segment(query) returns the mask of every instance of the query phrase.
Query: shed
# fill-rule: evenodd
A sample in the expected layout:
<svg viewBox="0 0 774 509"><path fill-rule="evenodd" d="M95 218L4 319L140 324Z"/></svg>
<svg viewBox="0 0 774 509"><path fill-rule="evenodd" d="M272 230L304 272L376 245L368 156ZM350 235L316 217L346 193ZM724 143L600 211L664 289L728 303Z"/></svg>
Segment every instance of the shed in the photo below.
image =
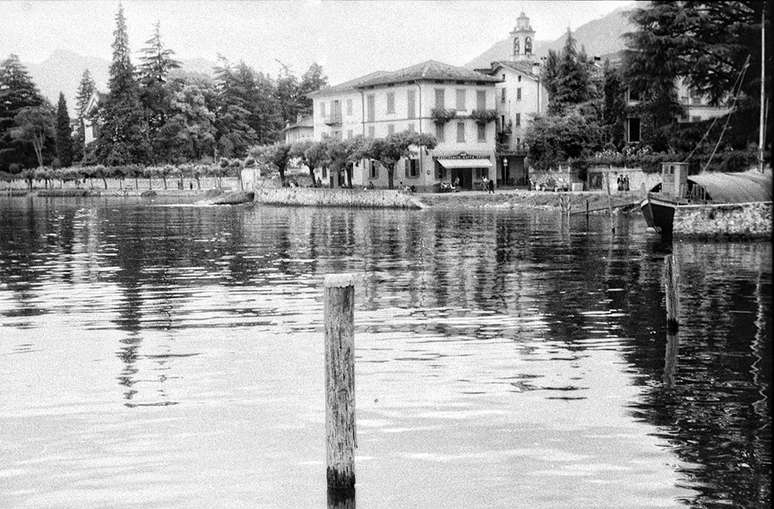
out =
<svg viewBox="0 0 774 509"><path fill-rule="evenodd" d="M697 198L719 203L734 203L772 201L772 172L762 173L755 171L737 173L728 173L714 172L688 176L690 198Z"/></svg>

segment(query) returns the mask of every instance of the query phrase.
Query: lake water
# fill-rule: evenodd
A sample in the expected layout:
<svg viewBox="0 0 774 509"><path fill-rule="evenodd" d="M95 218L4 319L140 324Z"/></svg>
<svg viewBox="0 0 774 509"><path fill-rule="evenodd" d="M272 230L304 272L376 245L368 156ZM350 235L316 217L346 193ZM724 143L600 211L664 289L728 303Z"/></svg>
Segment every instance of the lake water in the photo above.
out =
<svg viewBox="0 0 774 509"><path fill-rule="evenodd" d="M771 497L771 245L767 243L676 243L673 250L681 268L681 328L677 337L667 338L661 277L666 251L639 216L621 219L613 236L604 217L563 219L554 211L402 211L251 207L228 208L177 206L126 199L35 199L2 197L0 211L0 507L251 507L326 508L322 281L328 273L357 272L364 276L356 290L357 506L363 508L509 508L768 507Z"/></svg>

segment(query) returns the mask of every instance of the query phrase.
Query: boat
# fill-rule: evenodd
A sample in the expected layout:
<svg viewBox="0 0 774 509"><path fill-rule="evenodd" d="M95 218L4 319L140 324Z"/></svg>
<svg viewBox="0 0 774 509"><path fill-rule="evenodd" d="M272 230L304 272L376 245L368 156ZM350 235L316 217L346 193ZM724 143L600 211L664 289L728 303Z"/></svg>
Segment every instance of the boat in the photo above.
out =
<svg viewBox="0 0 774 509"><path fill-rule="evenodd" d="M772 201L772 175L770 171L762 173L755 170L735 173L717 172L709 172L689 175L688 163L667 162L662 164L662 183L655 187L639 205L648 225L661 235L664 240L672 237L675 212L682 207L694 207L701 204L710 207L725 205L763 203Z"/></svg>

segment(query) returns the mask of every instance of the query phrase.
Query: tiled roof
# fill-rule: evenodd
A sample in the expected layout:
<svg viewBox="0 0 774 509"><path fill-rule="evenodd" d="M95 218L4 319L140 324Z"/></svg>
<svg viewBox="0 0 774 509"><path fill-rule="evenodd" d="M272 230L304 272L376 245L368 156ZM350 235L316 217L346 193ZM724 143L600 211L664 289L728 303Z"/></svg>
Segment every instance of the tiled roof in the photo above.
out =
<svg viewBox="0 0 774 509"><path fill-rule="evenodd" d="M418 80L445 80L464 81L487 82L499 82L497 78L480 73L466 68L454 66L433 60L429 60L424 62L380 75L364 81L356 85L356 88L388 84L400 83Z"/></svg>
<svg viewBox="0 0 774 509"><path fill-rule="evenodd" d="M376 71L366 75L332 86L326 87L306 95L310 97L326 95L343 92L349 90L354 90L356 86L360 85L361 83L389 73L386 71Z"/></svg>
<svg viewBox="0 0 774 509"><path fill-rule="evenodd" d="M496 61L491 63L491 68L476 69L476 71L489 74L494 73L499 66L509 68L518 71L530 77L537 79L538 77L533 71L533 64L525 61Z"/></svg>

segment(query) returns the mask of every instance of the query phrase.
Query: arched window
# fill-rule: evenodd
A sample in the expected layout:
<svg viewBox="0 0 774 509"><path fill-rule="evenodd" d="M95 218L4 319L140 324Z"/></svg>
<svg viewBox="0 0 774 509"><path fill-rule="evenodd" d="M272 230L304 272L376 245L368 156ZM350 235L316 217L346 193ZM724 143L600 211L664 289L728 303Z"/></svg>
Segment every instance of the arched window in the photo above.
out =
<svg viewBox="0 0 774 509"><path fill-rule="evenodd" d="M532 44L531 37L526 37L525 40L525 54L527 55L531 55L532 51Z"/></svg>
<svg viewBox="0 0 774 509"><path fill-rule="evenodd" d="M515 55L519 55L520 49L520 41L518 37L516 37L514 38L513 49L513 54Z"/></svg>

